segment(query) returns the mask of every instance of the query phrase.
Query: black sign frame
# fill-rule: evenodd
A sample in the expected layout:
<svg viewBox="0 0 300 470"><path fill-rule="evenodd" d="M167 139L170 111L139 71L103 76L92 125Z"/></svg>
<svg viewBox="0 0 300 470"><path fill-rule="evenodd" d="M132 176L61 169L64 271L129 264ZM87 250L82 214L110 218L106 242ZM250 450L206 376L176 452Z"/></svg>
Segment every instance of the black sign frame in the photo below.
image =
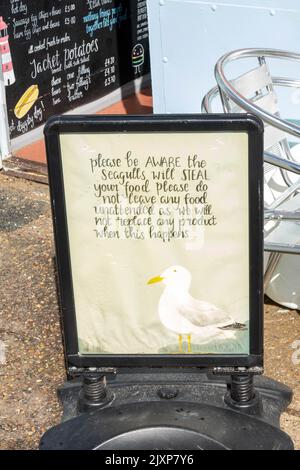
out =
<svg viewBox="0 0 300 470"><path fill-rule="evenodd" d="M263 365L263 125L262 121L250 114L230 114L190 115L115 116L54 116L48 120L44 130L46 145L53 220L60 289L60 295L66 362L68 367L158 367L179 366L202 367L254 367ZM61 133L93 133L138 132L148 133L155 132L227 132L248 132L248 179L249 227L249 308L250 332L249 354L165 354L161 355L157 354L80 354L79 352L69 244L60 143L59 137Z"/></svg>

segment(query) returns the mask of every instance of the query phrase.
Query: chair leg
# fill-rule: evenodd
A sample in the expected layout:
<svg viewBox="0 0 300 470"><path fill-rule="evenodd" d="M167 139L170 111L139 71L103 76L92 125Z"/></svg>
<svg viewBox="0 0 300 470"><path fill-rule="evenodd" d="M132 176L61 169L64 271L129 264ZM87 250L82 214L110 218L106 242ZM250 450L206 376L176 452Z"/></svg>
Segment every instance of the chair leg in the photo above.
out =
<svg viewBox="0 0 300 470"><path fill-rule="evenodd" d="M268 286L274 272L277 266L281 256L281 253L276 252L272 252L270 255L267 266L264 276L264 290L266 290Z"/></svg>

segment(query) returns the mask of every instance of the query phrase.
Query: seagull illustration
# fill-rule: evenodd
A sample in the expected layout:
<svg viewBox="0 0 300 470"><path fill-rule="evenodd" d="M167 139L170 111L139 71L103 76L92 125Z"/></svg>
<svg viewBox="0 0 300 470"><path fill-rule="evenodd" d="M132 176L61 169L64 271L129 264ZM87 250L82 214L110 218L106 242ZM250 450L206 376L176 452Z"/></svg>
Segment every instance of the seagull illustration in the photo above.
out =
<svg viewBox="0 0 300 470"><path fill-rule="evenodd" d="M159 300L158 313L162 324L168 329L178 334L179 340L179 351L182 352L182 341L183 335L187 335L188 347L188 352L191 352L191 335L194 334L203 338L203 340L235 338L235 330L246 330L246 324L236 322L233 318L221 309L210 303L196 299L189 293L192 277L190 272L185 268L181 266L172 266L165 270L161 275L154 277L148 281L148 285L161 282L166 286Z"/></svg>

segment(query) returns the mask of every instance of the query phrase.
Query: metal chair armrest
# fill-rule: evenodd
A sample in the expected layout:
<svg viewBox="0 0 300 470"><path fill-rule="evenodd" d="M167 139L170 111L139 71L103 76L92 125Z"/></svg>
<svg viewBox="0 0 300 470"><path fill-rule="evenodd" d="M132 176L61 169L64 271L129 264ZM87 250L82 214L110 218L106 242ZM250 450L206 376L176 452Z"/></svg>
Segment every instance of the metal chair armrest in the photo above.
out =
<svg viewBox="0 0 300 470"><path fill-rule="evenodd" d="M201 104L201 112L204 113L212 113L212 102L219 94L219 90L218 86L216 86L212 88L204 97Z"/></svg>
<svg viewBox="0 0 300 470"><path fill-rule="evenodd" d="M267 220L272 220L276 219L285 220L291 220L300 221L300 211L296 211L278 210L279 209L273 210L266 208L264 211L264 219Z"/></svg>
<svg viewBox="0 0 300 470"><path fill-rule="evenodd" d="M204 96L201 105L201 112L204 113L212 113L212 103L215 98L219 95L219 87L215 86ZM296 79L288 79L283 77L279 77L275 76L276 77L272 77L272 79L274 86L282 87L299 88L300 88L300 80Z"/></svg>
<svg viewBox="0 0 300 470"><path fill-rule="evenodd" d="M273 84L280 87L299 88L300 88L300 80L298 79L291 79L282 77L274 76L272 79Z"/></svg>
<svg viewBox="0 0 300 470"><path fill-rule="evenodd" d="M223 55L218 61L215 67L215 77L218 85L223 92L235 103L240 107L245 110L256 115L269 124L289 134L300 137L300 126L280 118L275 115L271 114L259 107L249 100L244 97L236 90L225 76L224 71L224 66L231 61L242 58L267 57L280 59L300 61L300 54L277 50L269 49L241 49ZM291 86L292 83L298 82L299 81L284 79L277 76L277 85L286 86Z"/></svg>
<svg viewBox="0 0 300 470"><path fill-rule="evenodd" d="M274 252L288 254L300 255L300 245L292 244L279 244L271 242L266 242L265 240L264 245L264 251L269 252Z"/></svg>
<svg viewBox="0 0 300 470"><path fill-rule="evenodd" d="M300 175L300 164L297 163L293 161L284 159L277 156L271 153L272 152L265 151L264 154L264 160L265 162L278 167L292 172Z"/></svg>

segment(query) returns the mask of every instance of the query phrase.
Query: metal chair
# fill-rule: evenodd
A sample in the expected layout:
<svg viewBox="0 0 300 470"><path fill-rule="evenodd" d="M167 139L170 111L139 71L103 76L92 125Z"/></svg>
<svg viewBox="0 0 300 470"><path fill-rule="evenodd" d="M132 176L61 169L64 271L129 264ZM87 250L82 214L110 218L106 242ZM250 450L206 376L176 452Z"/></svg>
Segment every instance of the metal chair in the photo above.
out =
<svg viewBox="0 0 300 470"><path fill-rule="evenodd" d="M278 77L272 77L267 62L267 58L300 61L300 54L268 49L245 49L231 52L226 54L219 59L215 68L215 75L218 86L213 88L204 98L202 102L202 112L212 112L212 104L215 97L220 96L224 112L250 112L261 118L265 125L264 164L265 182L265 251L270 254L265 257L265 288L268 295L278 302L290 307L298 308L300 304L300 293L293 292L299 299L293 302L287 297L283 300L278 299L276 293L270 291L281 281L283 277L279 264L284 265L285 271L289 271L289 264L295 264L295 258L289 255L300 254L300 180L298 176L300 172L300 166L297 161L287 139L288 134L300 138L300 127L288 121L281 119L275 87L279 86L300 88L300 80ZM235 60L254 58L258 61L258 66L231 80L226 77L224 67ZM300 276L300 259L296 263Z"/></svg>

